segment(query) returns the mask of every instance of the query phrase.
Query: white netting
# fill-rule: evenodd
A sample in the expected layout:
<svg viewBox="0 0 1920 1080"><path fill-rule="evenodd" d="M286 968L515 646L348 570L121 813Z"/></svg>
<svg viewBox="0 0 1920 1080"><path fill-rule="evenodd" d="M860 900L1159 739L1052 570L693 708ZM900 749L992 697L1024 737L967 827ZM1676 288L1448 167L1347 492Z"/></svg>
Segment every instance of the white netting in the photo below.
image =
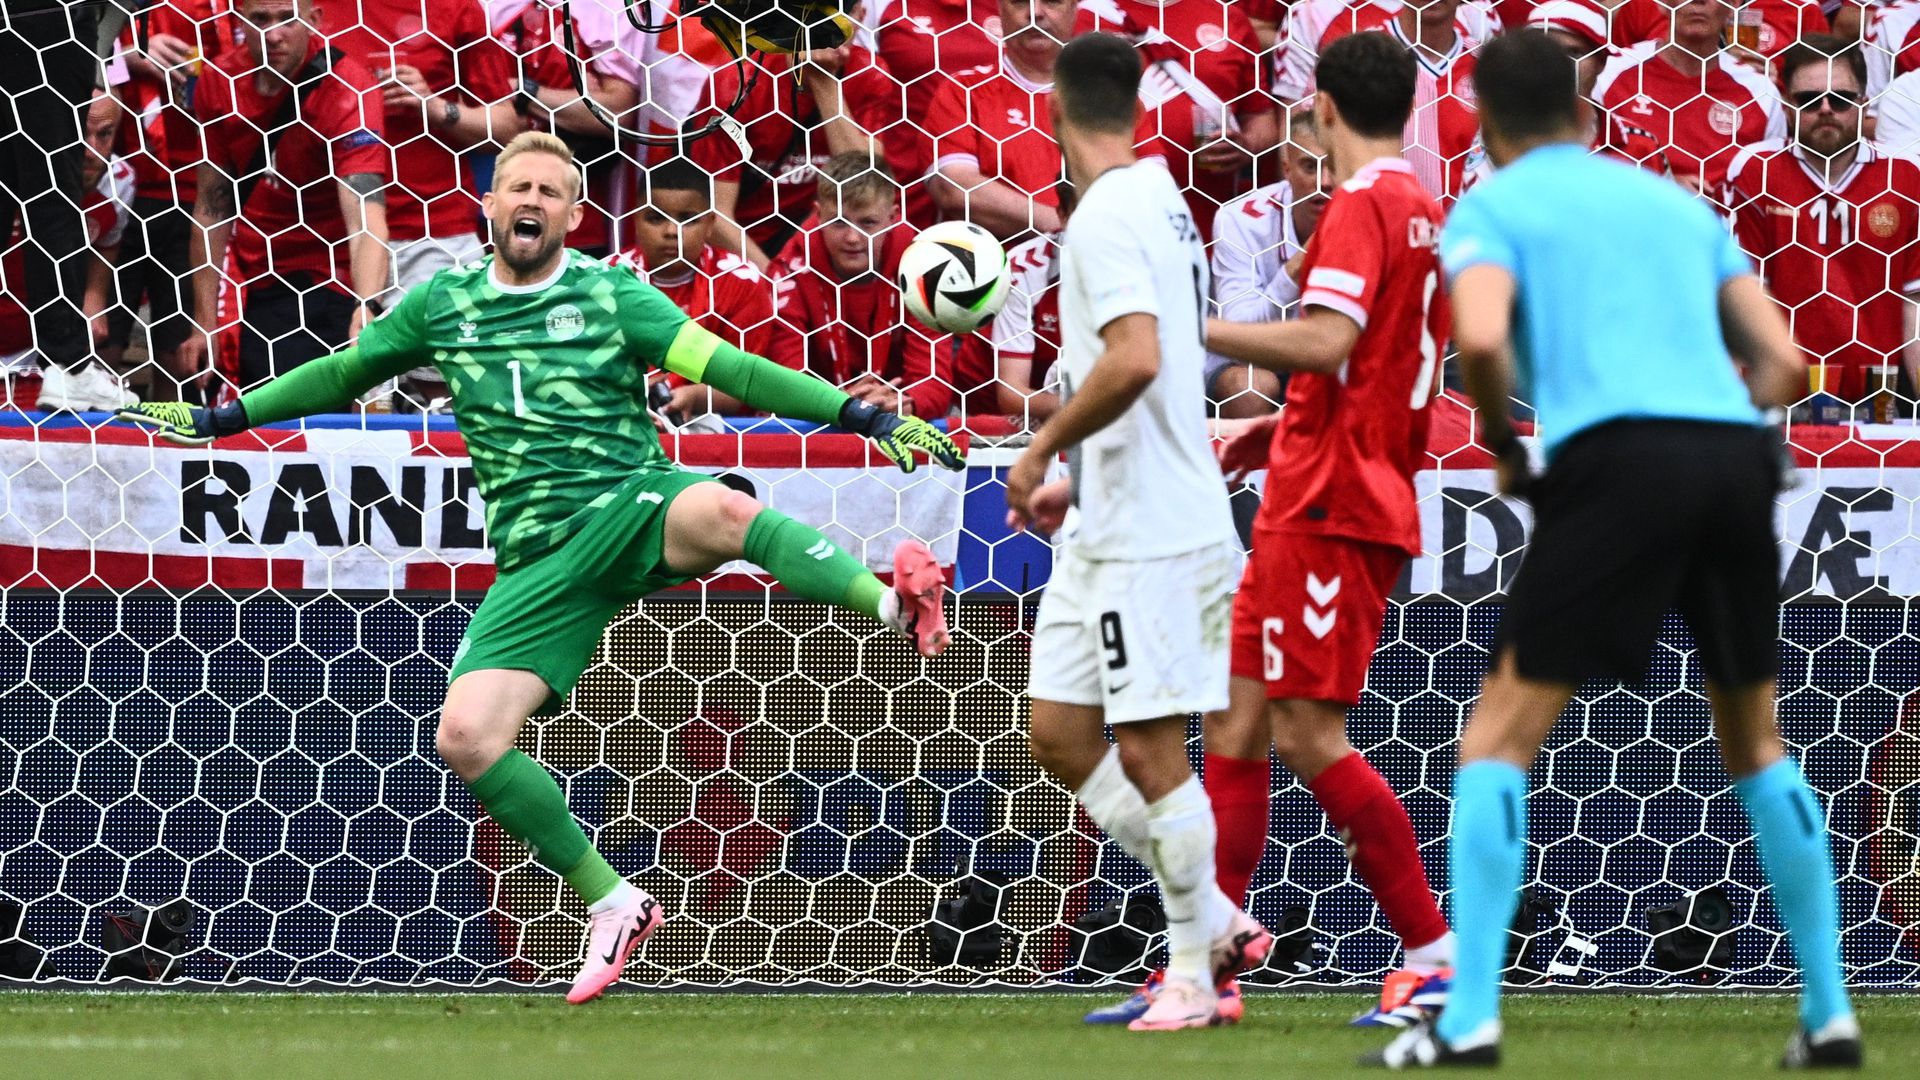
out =
<svg viewBox="0 0 1920 1080"><path fill-rule="evenodd" d="M975 430L965 477L877 478L824 435L728 429L677 444L688 467L723 473L877 564L905 532L929 539L961 585L954 648L931 663L869 625L729 576L623 614L564 712L530 723L519 745L556 771L598 846L673 913L629 974L654 983L1038 982L1132 972L1154 943L1098 914L1152 887L1028 758L1023 717L1029 619L1049 564L1043 546L1004 534L997 468L1050 399L1052 247L1021 224L1050 222L1058 162L1031 165L1033 117L962 112L981 131L960 140L951 102L1029 5L869 0L859 49L799 78L775 62L740 108L752 157L718 131L687 152L740 224L715 223L712 254L657 276L675 299L764 352L852 386L865 376ZM139 968L141 955L108 956L127 915L188 902L175 973L204 980L541 983L570 975L581 941L578 903L485 818L433 751L433 730L451 656L491 574L465 451L449 419L340 417L193 452L99 425L114 381L57 365L89 350L32 333L27 313L63 303L34 261L63 235L43 199L8 242L0 355L12 354L0 459L0 972L87 981ZM1901 424L1821 425L1902 419L1907 391L1880 392L1908 350L1897 262L1920 226L1920 172L1897 172L1878 195L1794 201L1726 175L1784 106L1778 89L1711 60L1692 91L1630 94L1638 51L1598 75L1622 153L1698 183L1730 213L1846 226L1782 243L1838 270L1864 261L1884 271L1860 296L1839 272L1791 302L1803 342L1836 373L1797 415L1804 483L1783 496L1782 726L1831 816L1849 977L1860 986L1920 984L1920 643L1910 598L1920 593L1920 453ZM1647 688L1583 694L1534 768L1523 978L1641 986L1677 979L1778 986L1792 971L1741 811L1718 765L1690 642L1670 625ZM685 212L637 167L664 154L608 137L577 104L568 63L548 43L571 16L592 95L630 131L662 131L732 100L732 79L704 32L634 30L616 0L559 5L420 0L418 16L386 3L379 25L328 28L386 117L381 146L453 144L436 167L490 167L468 128L495 87L501 124L559 126L589 165L587 244L616 253ZM1266 91L1290 98L1326 33L1386 26L1387 8L1301 0L1271 51L1255 23L1280 20L1282 5L1101 0L1078 17L1135 33L1148 51L1154 143L1203 209L1228 204L1214 241L1223 309L1277 316L1291 299L1284 268L1310 230L1315 148L1303 137L1250 172L1217 138L1268 144L1288 128ZM1530 518L1498 498L1458 399L1446 399L1420 489L1427 551L1395 598L1352 733L1408 805L1437 886L1454 750ZM65 193L112 276L73 278L104 358L142 394L175 397L209 362L180 363L181 306L195 157L159 153L189 86L205 95L218 49L299 28L294 0L173 0L139 12L108 68L134 195ZM967 205L1011 241L1025 324L961 343L901 327L899 314L808 249L817 168L865 134L877 137L915 224ZM1270 925L1296 931L1262 980L1360 981L1390 968L1395 943L1308 792L1282 780L1250 908ZM302 192L287 220L260 218L269 255L227 266L259 342L220 341L216 384L243 381L238 353L307 336L321 353L345 342L355 281L337 174L301 175L293 149L266 182ZM1449 193L1479 168L1466 71L1486 13L1436 0L1414 24L1462 47L1429 60L1414 148ZM11 104L42 110L68 52L25 3L1 33L0 81ZM1693 5L1772 68L1817 12L1804 4ZM1898 132L1913 3L1867 9L1883 137ZM1688 956L1680 936L1655 939L1647 912L1717 888L1727 897L1731 953ZM1668 9L1562 1L1539 8L1571 42L1584 26L1624 47ZM389 187L390 263L404 274L479 248L470 221L425 254ZM365 149L356 123L316 109L293 124L345 156ZM1241 412L1270 407L1230 369L1215 390ZM1804 315L1835 299L1860 314L1832 341L1834 319ZM216 144L230 178L249 174L247 155ZM440 191L465 198L476 180L451 172ZM82 417L33 407L36 393L65 401ZM298 234L325 250L297 271ZM278 286L301 300L269 320ZM20 123L7 152L47 128Z"/></svg>

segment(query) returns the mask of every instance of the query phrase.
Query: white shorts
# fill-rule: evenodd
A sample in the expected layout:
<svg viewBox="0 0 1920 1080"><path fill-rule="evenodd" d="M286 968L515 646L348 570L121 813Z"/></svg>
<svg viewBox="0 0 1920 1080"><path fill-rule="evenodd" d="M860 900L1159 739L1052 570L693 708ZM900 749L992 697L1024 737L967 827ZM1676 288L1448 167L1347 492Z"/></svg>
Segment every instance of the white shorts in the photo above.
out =
<svg viewBox="0 0 1920 1080"><path fill-rule="evenodd" d="M1070 544L1059 550L1037 614L1032 644L1029 694L1033 699L1104 708L1106 723L1120 724L1227 708L1232 600L1243 562L1237 543L1223 543L1165 558L1138 561L1090 560L1075 554Z"/></svg>

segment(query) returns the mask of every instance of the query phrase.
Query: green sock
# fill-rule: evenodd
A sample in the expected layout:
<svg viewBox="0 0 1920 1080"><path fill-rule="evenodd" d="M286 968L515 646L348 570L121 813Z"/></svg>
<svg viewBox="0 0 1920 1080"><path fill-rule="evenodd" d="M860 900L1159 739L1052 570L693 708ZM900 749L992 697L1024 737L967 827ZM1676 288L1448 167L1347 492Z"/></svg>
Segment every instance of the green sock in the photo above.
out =
<svg viewBox="0 0 1920 1080"><path fill-rule="evenodd" d="M611 894L622 878L591 845L570 811L555 779L545 768L517 749L511 750L469 786L470 791L507 834L526 844L537 862L560 875L586 903L591 904Z"/></svg>
<svg viewBox="0 0 1920 1080"><path fill-rule="evenodd" d="M790 592L803 599L832 604L877 618L885 586L862 563L840 550L816 530L777 511L763 509L749 525L742 551L746 560L768 571Z"/></svg>

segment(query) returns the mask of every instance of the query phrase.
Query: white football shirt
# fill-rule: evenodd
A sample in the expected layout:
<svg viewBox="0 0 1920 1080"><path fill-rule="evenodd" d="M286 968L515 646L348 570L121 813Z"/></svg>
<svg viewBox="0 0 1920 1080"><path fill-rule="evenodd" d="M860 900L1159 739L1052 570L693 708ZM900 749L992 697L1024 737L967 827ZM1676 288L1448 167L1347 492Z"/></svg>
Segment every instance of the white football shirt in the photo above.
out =
<svg viewBox="0 0 1920 1080"><path fill-rule="evenodd" d="M1150 161L1102 173L1081 195L1064 231L1059 300L1061 317L1060 387L1066 399L1082 388L1105 347L1099 332L1118 317L1138 313L1156 317L1161 361L1157 378L1121 417L1068 453L1075 508L1063 531L1065 542L1085 559L1138 560L1171 556L1235 538L1225 486L1209 440L1203 384L1203 319L1209 288L1208 258L1186 203L1165 167Z"/></svg>

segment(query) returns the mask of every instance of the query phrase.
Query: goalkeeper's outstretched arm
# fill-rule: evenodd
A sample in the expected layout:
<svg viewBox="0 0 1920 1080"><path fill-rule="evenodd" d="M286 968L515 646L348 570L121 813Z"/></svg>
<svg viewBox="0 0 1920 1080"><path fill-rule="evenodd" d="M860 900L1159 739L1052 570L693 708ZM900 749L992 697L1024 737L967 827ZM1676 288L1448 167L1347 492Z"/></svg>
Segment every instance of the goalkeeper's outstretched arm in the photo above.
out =
<svg viewBox="0 0 1920 1080"><path fill-rule="evenodd" d="M741 400L750 407L789 418L833 425L873 440L884 454L906 472L914 470L916 449L949 469L961 469L965 462L951 439L919 418L898 416L856 399L824 381L733 347L689 320L682 324L667 350L664 365L667 370Z"/></svg>
<svg viewBox="0 0 1920 1080"><path fill-rule="evenodd" d="M343 351L306 363L225 405L210 409L178 402L143 402L117 411L118 418L155 427L163 437L196 446L261 425L322 413L344 411L365 391L412 368L413 356L391 353L377 360L353 346Z"/></svg>

